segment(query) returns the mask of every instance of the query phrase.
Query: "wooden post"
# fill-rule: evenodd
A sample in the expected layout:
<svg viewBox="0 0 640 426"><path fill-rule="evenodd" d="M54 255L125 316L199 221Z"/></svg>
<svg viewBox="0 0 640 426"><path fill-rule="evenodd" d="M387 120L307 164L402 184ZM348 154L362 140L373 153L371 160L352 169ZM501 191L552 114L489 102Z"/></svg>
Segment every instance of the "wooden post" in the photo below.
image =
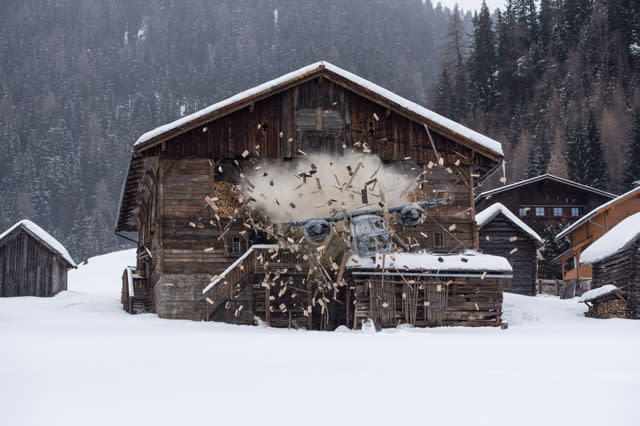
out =
<svg viewBox="0 0 640 426"><path fill-rule="evenodd" d="M270 312L271 314L270 307L270 285L267 283L265 291L265 321L268 327L269 326L271 325L271 319Z"/></svg>
<svg viewBox="0 0 640 426"><path fill-rule="evenodd" d="M345 310L346 308L346 320L345 324L347 328L350 328L350 324L351 306L350 294L351 288L349 284L347 284L346 287Z"/></svg>
<svg viewBox="0 0 640 426"><path fill-rule="evenodd" d="M156 236L158 243L158 255L157 264L159 274L164 274L164 264L163 260L164 256L163 249L163 233L164 211L164 178L165 180L164 162L160 159L158 170L158 183L155 188L158 192L157 199L158 206L157 211L158 216L157 217Z"/></svg>
<svg viewBox="0 0 640 426"><path fill-rule="evenodd" d="M473 249L476 250L479 248L479 230L476 224L475 219L475 212L474 189L474 185L473 170L471 165L468 169L469 181L470 203L471 212L472 234L472 239Z"/></svg>

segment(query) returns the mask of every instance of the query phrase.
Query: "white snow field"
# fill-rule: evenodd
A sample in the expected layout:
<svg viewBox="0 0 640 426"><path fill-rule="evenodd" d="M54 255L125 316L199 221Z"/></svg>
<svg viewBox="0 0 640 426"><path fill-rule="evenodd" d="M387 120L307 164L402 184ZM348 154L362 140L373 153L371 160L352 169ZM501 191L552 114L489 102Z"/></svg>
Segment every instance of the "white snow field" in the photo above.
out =
<svg viewBox="0 0 640 426"><path fill-rule="evenodd" d="M509 322L509 329L484 328L388 329L377 333L371 329L359 331L315 332L160 319L152 314L131 316L122 311L119 301L121 275L125 265L134 263L134 250L96 257L69 274L69 290L51 298L0 298L0 425L272 425L428 425L639 425L640 390L640 321L584 319L584 305L573 300L505 295L504 319Z"/></svg>

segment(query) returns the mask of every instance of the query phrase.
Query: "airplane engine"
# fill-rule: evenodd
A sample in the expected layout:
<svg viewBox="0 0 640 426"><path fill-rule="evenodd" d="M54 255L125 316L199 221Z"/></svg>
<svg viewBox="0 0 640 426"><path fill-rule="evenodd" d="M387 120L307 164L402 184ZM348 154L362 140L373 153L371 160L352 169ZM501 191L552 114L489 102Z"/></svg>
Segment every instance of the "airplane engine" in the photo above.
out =
<svg viewBox="0 0 640 426"><path fill-rule="evenodd" d="M402 224L406 226L417 226L420 222L422 218L425 214L425 211L420 207L416 205L406 205L401 209L399 213L399 218Z"/></svg>
<svg viewBox="0 0 640 426"><path fill-rule="evenodd" d="M314 219L307 222L304 226L304 235L308 238L312 240L320 240L326 238L330 233L330 227L329 223L325 220L319 219Z"/></svg>

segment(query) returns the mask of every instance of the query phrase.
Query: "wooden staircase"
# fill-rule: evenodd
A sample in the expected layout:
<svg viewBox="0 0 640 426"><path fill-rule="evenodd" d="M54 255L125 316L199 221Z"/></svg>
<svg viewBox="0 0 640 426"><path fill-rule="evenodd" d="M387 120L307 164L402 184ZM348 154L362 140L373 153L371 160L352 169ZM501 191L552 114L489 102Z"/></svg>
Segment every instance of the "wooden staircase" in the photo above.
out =
<svg viewBox="0 0 640 426"><path fill-rule="evenodd" d="M253 245L238 259L216 278L203 290L202 299L206 321L211 320L217 312L227 306L233 307L235 298L249 285L253 286L253 313L269 325L285 327L290 326L299 326L307 320L301 320L302 311L308 304L307 298L300 293L297 300L291 300L291 291L279 298L272 303L279 307L283 302L288 308L284 313L279 309L272 311L269 297L273 294L271 286L263 284L264 278L275 277L285 281L297 277L306 276L306 269L296 269L297 255L288 250L279 250L277 245ZM274 289L282 289L279 284Z"/></svg>
<svg viewBox="0 0 640 426"><path fill-rule="evenodd" d="M149 313L154 312L153 297L153 293L152 289L148 288L146 279L136 274L134 267L129 266L124 270L122 279L121 302L125 311L131 314Z"/></svg>

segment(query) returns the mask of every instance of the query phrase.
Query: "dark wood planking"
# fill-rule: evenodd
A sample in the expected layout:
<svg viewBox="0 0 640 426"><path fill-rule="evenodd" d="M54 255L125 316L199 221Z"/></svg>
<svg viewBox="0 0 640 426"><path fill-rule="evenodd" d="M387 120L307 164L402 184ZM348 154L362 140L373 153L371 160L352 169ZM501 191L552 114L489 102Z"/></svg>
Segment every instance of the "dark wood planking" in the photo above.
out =
<svg viewBox="0 0 640 426"><path fill-rule="evenodd" d="M59 292L67 289L67 271L69 267L64 260L28 233L19 228L4 238L0 245L0 297L30 296L47 297L53 296Z"/></svg>
<svg viewBox="0 0 640 426"><path fill-rule="evenodd" d="M508 259L513 268L513 278L505 286L505 290L514 293L526 295L536 295L537 269L537 242L530 236L499 213L491 222L481 228L479 234L479 248L485 253L504 257ZM509 241L515 237L516 241ZM512 253L514 249L518 250Z"/></svg>

